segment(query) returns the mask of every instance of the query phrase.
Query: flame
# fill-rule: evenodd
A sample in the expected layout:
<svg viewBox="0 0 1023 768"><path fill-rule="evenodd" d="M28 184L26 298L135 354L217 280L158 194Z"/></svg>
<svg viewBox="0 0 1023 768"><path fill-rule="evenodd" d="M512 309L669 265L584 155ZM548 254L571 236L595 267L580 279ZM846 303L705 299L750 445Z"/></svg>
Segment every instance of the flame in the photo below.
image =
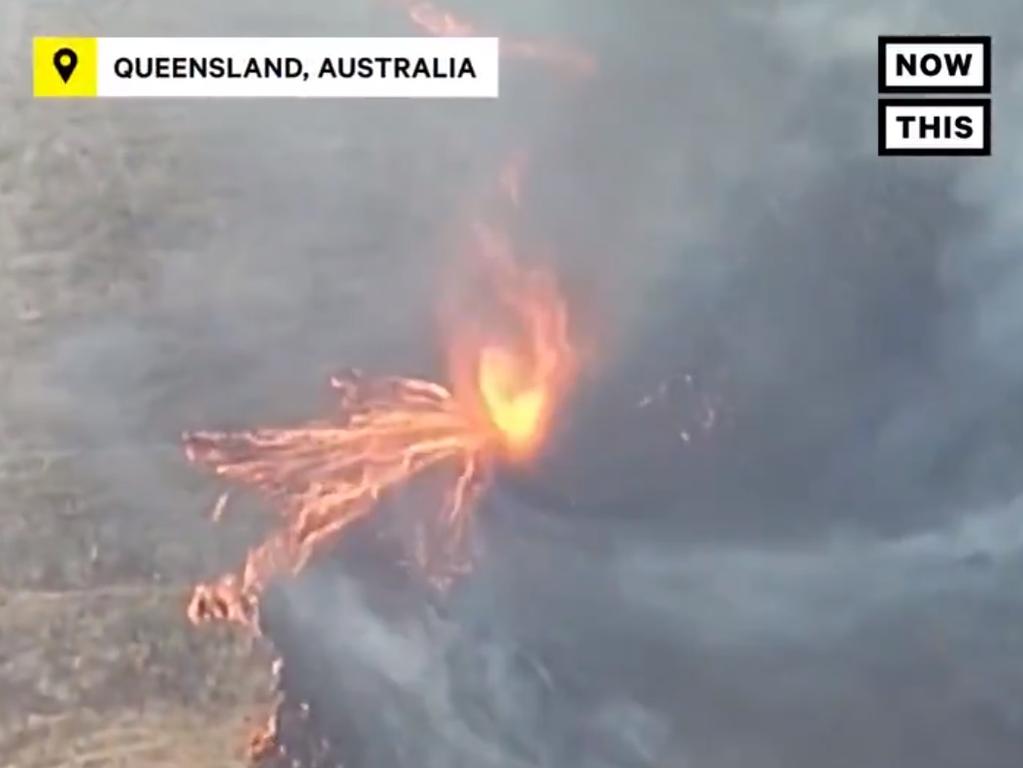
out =
<svg viewBox="0 0 1023 768"><path fill-rule="evenodd" d="M522 451L532 446L541 430L542 416L546 409L548 401L548 393L542 382L534 382L520 360L502 347L489 347L481 351L478 381L480 392L492 422L501 434L509 448L515 451Z"/></svg>
<svg viewBox="0 0 1023 768"><path fill-rule="evenodd" d="M490 251L485 262L495 308L487 322L461 324L449 343L454 388L415 378L388 377L372 378L354 370L330 379L340 399L337 415L298 426L237 431L201 431L184 434L186 458L232 484L252 488L273 503L281 522L262 543L250 550L239 569L195 587L187 612L191 622L224 621L237 623L258 636L260 596L275 577L298 574L316 554L377 508L379 500L424 472L437 472L446 480L445 502L415 521L414 562L435 586L442 588L468 567L467 540L473 506L486 484L489 468L497 458L521 461L531 456L546 437L552 418L575 374L576 356L568 336L566 305L550 272L523 268L507 259L507 250ZM276 712L250 739L250 755L257 759L273 752L276 745ZM219 521L229 501L225 492L217 498L211 517ZM493 248L506 243L492 235L487 242ZM500 318L500 333L494 330L493 318Z"/></svg>
<svg viewBox="0 0 1023 768"><path fill-rule="evenodd" d="M517 462L534 455L549 432L553 416L576 377L579 359L569 334L567 305L551 273L541 268L524 268L515 260L510 241L499 232L480 225L477 229L477 263L496 290L487 303L484 318L474 325L460 325L453 334L455 339L450 348L455 390L489 432L504 457Z"/></svg>
<svg viewBox="0 0 1023 768"><path fill-rule="evenodd" d="M381 497L422 473L435 469L449 477L446 498L437 515L420 520L415 561L440 585L465 568L464 547L470 512L495 458L522 460L532 455L544 440L556 408L568 390L576 368L576 357L569 339L566 305L551 274L543 269L526 269L513 262L505 240L490 232L485 242L485 274L492 301L487 318L457 325L448 347L454 388L416 378L368 378L356 370L331 379L340 399L337 417L288 428L264 428L232 432L200 431L184 435L186 458L232 484L250 487L273 502L283 524L249 553L241 568L195 589L188 613L194 623L215 619L233 621L258 632L258 597L277 574L297 574L322 547L375 508ZM214 519L219 519L228 500L223 494L215 504Z"/></svg>
<svg viewBox="0 0 1023 768"><path fill-rule="evenodd" d="M200 430L182 436L188 460L234 486L249 488L269 501L280 519L263 542L252 548L237 569L194 588L187 613L191 622L229 621L260 635L259 607L262 593L274 579L299 573L318 553L380 507L380 502L418 477L428 475L440 479L444 498L434 509L417 509L410 558L434 584L442 588L469 566L467 542L474 509L496 461L527 461L539 452L576 377L580 363L569 333L568 306L551 271L524 263L514 251L510 238L497 229L477 224L469 263L471 301L461 303L445 327L449 386L417 378L365 376L355 369L330 380L339 400L335 414L294 426L231 431ZM504 55L544 60L574 74L591 74L596 65L587 54L551 43L513 40L501 44ZM473 35L476 28L429 2L401 0L413 22L432 34ZM505 166L498 184L507 204L519 206L525 157L518 154ZM276 750L277 724L275 715L252 739L250 755L265 756ZM212 520L220 520L230 500L224 492L213 505Z"/></svg>
<svg viewBox="0 0 1023 768"><path fill-rule="evenodd" d="M479 33L474 26L431 2L412 0L407 3L407 12L410 20L418 27L431 34L441 36L473 36Z"/></svg>
<svg viewBox="0 0 1023 768"><path fill-rule="evenodd" d="M188 613L194 623L215 619L234 621L258 632L258 600L267 583L280 573L298 573L320 548L370 512L383 494L416 474L444 463L456 467L455 481L442 518L456 542L464 529L464 515L482 475L485 436L473 428L447 389L431 382L398 378L368 379L353 371L330 382L341 395L340 417L289 428L267 428L235 432L202 431L185 435L186 455L191 462L207 467L224 480L255 489L273 502L283 523L267 540L250 551L241 569L195 589Z"/></svg>
<svg viewBox="0 0 1023 768"><path fill-rule="evenodd" d="M501 39L501 54L511 58L541 61L554 65L561 73L585 77L593 75L597 70L596 60L586 52L558 43L537 40ZM412 23L429 34L440 36L465 37L483 34L476 26L428 0L403 0L407 16Z"/></svg>

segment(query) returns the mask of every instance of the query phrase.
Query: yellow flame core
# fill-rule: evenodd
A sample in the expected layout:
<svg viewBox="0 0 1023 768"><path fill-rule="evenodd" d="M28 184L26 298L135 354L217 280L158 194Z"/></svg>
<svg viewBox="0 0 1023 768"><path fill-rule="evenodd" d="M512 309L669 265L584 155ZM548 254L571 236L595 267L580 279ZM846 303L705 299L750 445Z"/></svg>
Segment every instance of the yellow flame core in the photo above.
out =
<svg viewBox="0 0 1023 768"><path fill-rule="evenodd" d="M542 436L544 417L549 401L548 393L542 383L530 381L520 361L511 353L499 347L489 347L481 350L478 381L479 390L490 419L508 450L515 455L529 452Z"/></svg>

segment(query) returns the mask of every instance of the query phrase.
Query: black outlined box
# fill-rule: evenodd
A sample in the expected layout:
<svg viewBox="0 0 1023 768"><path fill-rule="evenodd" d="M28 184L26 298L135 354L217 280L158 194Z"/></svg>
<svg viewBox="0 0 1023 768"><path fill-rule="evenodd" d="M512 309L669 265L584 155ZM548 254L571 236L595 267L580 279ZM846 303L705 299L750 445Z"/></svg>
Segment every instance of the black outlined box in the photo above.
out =
<svg viewBox="0 0 1023 768"><path fill-rule="evenodd" d="M949 156L987 156L991 154L991 103L989 99L947 98L918 99L893 98L878 100L878 155Z"/></svg>
<svg viewBox="0 0 1023 768"><path fill-rule="evenodd" d="M880 93L955 94L989 94L991 90L991 36L934 35L922 36L889 36L878 37L878 89Z"/></svg>

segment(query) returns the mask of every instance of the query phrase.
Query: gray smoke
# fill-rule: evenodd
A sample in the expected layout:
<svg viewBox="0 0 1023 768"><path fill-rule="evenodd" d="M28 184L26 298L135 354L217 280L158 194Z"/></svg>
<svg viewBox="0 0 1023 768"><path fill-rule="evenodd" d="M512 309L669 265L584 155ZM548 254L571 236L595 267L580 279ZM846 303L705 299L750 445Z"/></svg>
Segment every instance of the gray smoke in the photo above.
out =
<svg viewBox="0 0 1023 768"><path fill-rule="evenodd" d="M34 252L70 253L63 290L102 279L116 306L44 348L27 352L7 391L22 423L56 423L92 456L91 475L121 508L116 536L172 537L209 551L210 573L233 562L208 541L213 534L191 516L219 490L183 467L174 442L180 430L308 419L329 405L324 376L345 364L385 373L439 375L433 292L467 196L487 187L505 157L524 148L531 158L518 231L546 244L600 336L599 353L545 463L525 478L502 480L480 509L480 564L438 608L406 595L387 610L388 585L355 565L320 569L279 595L280 612L336 687L330 706L351 723L366 766L577 766L1011 768L1023 757L1023 508L1023 261L1023 5L1005 0L970 3L899 1L720 3L457 0L452 8L505 35L569 40L595 53L601 70L592 81L566 82L538 63L505 61L499 103L150 103L26 106L15 127L48 131L51 154L25 175L53 235L21 233ZM994 35L993 158L879 158L876 154L876 35L948 32ZM407 34L401 15L382 2L185 3L100 3L88 13L67 2L31 12L28 27L50 28L60 19L100 34ZM687 389L647 417L635 404L686 373L719 404L719 424L684 441L698 397ZM206 576L182 565L182 580Z"/></svg>

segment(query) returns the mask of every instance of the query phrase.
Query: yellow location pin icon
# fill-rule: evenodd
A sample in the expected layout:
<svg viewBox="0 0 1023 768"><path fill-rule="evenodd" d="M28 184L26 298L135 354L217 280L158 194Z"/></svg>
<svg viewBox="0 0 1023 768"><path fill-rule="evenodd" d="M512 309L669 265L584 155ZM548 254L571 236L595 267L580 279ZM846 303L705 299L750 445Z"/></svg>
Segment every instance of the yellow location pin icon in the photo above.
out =
<svg viewBox="0 0 1023 768"><path fill-rule="evenodd" d="M67 84L77 67L78 61L77 54L70 48L65 47L58 50L54 55L53 60L54 66L64 83Z"/></svg>

